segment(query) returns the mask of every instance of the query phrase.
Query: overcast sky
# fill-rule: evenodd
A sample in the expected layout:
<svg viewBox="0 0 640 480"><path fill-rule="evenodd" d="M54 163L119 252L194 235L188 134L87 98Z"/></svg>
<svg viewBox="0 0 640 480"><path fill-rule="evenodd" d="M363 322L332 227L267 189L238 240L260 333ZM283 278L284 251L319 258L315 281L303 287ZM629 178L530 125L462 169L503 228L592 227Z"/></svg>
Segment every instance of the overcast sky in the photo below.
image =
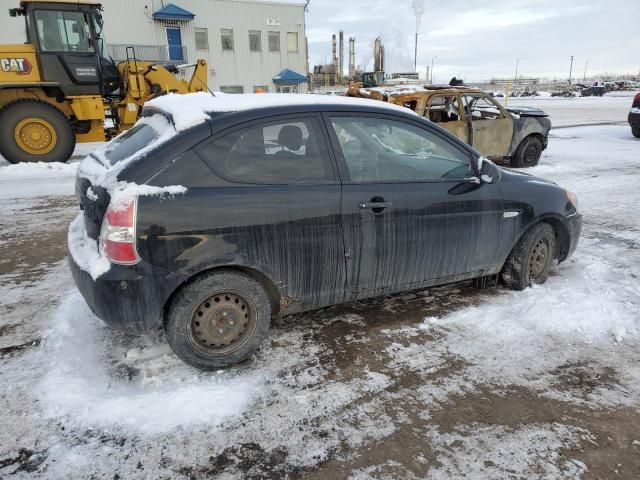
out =
<svg viewBox="0 0 640 480"><path fill-rule="evenodd" d="M519 58L519 75L567 78L569 72L570 56L574 55L574 76L583 77L585 61L589 60L587 74L599 72L640 73L640 0L507 0L424 0L425 11L419 28L418 69L424 76L424 68L435 56L434 81L442 83L455 74L467 80L481 80L496 77L512 77L515 73L516 62ZM310 0L307 16L307 30L311 66L331 60L331 35L343 29L345 37L345 72L348 58L348 36L356 37L356 64L372 67L372 45L376 36L381 36L386 47L386 72L413 70L415 16L411 7L413 0Z"/></svg>

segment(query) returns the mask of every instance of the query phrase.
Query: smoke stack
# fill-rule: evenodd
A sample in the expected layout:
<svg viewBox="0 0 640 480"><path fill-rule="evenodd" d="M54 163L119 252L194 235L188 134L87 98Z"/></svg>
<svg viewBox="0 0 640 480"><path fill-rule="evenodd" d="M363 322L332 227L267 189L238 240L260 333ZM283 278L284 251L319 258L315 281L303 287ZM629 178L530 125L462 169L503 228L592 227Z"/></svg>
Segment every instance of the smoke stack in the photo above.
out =
<svg viewBox="0 0 640 480"><path fill-rule="evenodd" d="M381 37L376 37L374 44L374 71L384 71L384 47L382 44Z"/></svg>
<svg viewBox="0 0 640 480"><path fill-rule="evenodd" d="M336 36L334 33L332 36L332 62L334 69L335 84L337 81L337 53Z"/></svg>
<svg viewBox="0 0 640 480"><path fill-rule="evenodd" d="M349 37L349 61L348 74L350 79L353 79L355 75L355 37Z"/></svg>
<svg viewBox="0 0 640 480"><path fill-rule="evenodd" d="M344 51L344 35L342 30L340 30L339 33L339 66L338 71L339 79L339 83L342 84L344 76L344 72L343 68L344 62L343 63Z"/></svg>

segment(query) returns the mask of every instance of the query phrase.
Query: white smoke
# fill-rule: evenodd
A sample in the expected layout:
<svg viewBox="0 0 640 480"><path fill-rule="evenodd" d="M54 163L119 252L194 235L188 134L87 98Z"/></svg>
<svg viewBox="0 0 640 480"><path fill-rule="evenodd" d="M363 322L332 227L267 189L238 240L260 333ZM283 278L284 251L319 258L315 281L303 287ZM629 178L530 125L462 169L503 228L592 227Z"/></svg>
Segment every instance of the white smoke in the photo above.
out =
<svg viewBox="0 0 640 480"><path fill-rule="evenodd" d="M420 27L425 8L424 5L424 0L412 0L412 8L414 12L416 24L416 31L417 33Z"/></svg>

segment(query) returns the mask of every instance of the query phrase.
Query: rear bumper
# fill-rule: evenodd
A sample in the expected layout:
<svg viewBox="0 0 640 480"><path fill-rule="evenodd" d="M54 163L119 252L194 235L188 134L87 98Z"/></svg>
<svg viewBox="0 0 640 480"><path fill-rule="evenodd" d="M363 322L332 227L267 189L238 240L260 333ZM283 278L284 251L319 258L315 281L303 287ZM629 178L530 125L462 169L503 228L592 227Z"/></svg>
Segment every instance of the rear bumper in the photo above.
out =
<svg viewBox="0 0 640 480"><path fill-rule="evenodd" d="M110 269L95 280L78 266L69 254L69 263L74 282L93 313L111 327L120 330L137 334L153 331L161 328L163 307L173 291L180 285L181 281L180 277L167 271L161 271L147 264L143 263L132 266L111 265Z"/></svg>
<svg viewBox="0 0 640 480"><path fill-rule="evenodd" d="M628 121L631 126L636 127L640 127L640 113L630 112L628 116Z"/></svg>

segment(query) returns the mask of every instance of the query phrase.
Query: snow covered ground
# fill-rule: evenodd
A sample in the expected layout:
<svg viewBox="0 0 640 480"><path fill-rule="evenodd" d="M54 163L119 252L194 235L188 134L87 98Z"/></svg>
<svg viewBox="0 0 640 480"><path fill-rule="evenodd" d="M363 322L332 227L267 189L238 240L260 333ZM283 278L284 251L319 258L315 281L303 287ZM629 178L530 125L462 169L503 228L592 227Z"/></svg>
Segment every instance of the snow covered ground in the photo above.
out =
<svg viewBox="0 0 640 480"><path fill-rule="evenodd" d="M561 127L592 124L598 124L618 122L627 122L627 117L633 101L634 92L612 92L600 97L582 97L570 98L543 96L535 97L517 97L508 99L508 106L527 106L540 108L550 115L553 127ZM506 98L497 98L503 105Z"/></svg>
<svg viewBox="0 0 640 480"><path fill-rule="evenodd" d="M76 166L0 165L0 340L0 478L14 473L18 478L392 478L640 478L640 280L640 141L632 137L628 126L610 125L555 130L540 165L529 172L557 181L577 193L585 223L581 244L571 260L557 267L547 284L516 293L496 287L478 291L466 283L344 305L274 321L270 336L255 359L242 366L211 373L198 372L181 363L164 343L146 337L130 337L108 329L93 315L74 288L66 264L66 227L78 210L72 194Z"/></svg>

